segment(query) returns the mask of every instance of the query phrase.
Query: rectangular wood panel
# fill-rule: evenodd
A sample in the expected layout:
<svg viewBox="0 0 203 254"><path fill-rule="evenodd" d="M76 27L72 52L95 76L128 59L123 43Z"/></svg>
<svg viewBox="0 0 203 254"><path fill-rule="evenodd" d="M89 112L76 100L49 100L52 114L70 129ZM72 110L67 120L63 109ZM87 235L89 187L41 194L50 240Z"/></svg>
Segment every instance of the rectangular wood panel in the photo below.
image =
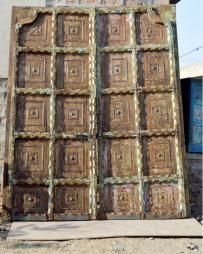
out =
<svg viewBox="0 0 203 254"><path fill-rule="evenodd" d="M89 55L87 54L58 54L57 57L57 74L56 72L57 78L57 88L62 89L69 89L73 90L78 89L88 89L89 87L89 81L88 83L89 77Z"/></svg>
<svg viewBox="0 0 203 254"><path fill-rule="evenodd" d="M37 179L39 181L43 181L43 179L47 178L48 180L48 162L49 158L48 153L48 142L45 140L27 140L17 139L15 145L15 153L14 157L16 162L14 170L15 178L19 180Z"/></svg>
<svg viewBox="0 0 203 254"><path fill-rule="evenodd" d="M9 99L8 104L6 158L6 166L4 172L4 210L9 213L14 220L70 220L115 219L174 218L184 217L188 215L183 143L180 95L177 73L177 47L175 33L174 7L166 6L159 7L141 6L119 7L120 1L117 5L114 1L114 8L14 8L13 12L10 62Z"/></svg>
<svg viewBox="0 0 203 254"><path fill-rule="evenodd" d="M18 73L17 86L21 88L45 88L50 87L50 70L51 64L50 66L51 59L51 55L49 54L42 54L34 53L36 54L30 53L21 53L19 54L18 63L19 64Z"/></svg>

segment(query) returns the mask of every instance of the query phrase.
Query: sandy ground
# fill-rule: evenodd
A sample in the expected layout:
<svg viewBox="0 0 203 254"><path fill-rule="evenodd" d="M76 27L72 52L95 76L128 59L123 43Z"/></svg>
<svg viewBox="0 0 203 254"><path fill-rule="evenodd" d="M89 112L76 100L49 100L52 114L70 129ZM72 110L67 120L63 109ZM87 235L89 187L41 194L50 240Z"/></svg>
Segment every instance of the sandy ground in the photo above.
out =
<svg viewBox="0 0 203 254"><path fill-rule="evenodd" d="M180 238L176 239L162 238L113 238L111 239L80 240L75 240L59 242L32 242L24 241L26 242L18 241L0 241L0 254L65 254L130 254L196 254L202 254L202 239L194 239Z"/></svg>

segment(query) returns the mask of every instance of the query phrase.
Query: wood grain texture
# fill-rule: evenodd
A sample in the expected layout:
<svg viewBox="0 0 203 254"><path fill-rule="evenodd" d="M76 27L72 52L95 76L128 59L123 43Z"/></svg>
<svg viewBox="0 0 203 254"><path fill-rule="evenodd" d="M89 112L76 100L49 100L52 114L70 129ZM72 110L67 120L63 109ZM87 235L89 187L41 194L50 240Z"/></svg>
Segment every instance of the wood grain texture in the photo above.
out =
<svg viewBox="0 0 203 254"><path fill-rule="evenodd" d="M12 22L7 127L6 155L4 173L4 185L3 209L15 220L76 220L103 219L184 218L188 216L188 195L187 197L184 145L182 129L181 102L177 71L177 45L175 31L174 7L166 6L153 7L143 6L120 7L120 1L102 3L102 6L114 4L114 8L22 8L14 8ZM85 3L91 4L92 0Z"/></svg>

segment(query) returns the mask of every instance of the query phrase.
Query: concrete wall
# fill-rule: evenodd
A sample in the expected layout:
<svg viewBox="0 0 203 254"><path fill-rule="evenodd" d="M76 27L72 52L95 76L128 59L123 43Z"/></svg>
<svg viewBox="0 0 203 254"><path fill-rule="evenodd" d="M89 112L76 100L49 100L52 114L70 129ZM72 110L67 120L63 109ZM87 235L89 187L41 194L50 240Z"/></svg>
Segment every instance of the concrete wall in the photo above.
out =
<svg viewBox="0 0 203 254"><path fill-rule="evenodd" d="M5 141L5 137L6 121L6 111L7 93L7 79L0 79L0 211L1 209L1 184L2 174L4 163Z"/></svg>
<svg viewBox="0 0 203 254"><path fill-rule="evenodd" d="M0 161L3 160L4 156L4 151L5 135L6 117L6 110L7 92L7 79L0 79Z"/></svg>
<svg viewBox="0 0 203 254"><path fill-rule="evenodd" d="M198 218L201 221L203 219L202 214L202 189L202 158L203 160L202 154L187 154L189 170L189 190L191 209L191 213L194 218Z"/></svg>
<svg viewBox="0 0 203 254"><path fill-rule="evenodd" d="M182 79L196 77L203 77L203 61L201 62L190 65L180 68L180 78Z"/></svg>

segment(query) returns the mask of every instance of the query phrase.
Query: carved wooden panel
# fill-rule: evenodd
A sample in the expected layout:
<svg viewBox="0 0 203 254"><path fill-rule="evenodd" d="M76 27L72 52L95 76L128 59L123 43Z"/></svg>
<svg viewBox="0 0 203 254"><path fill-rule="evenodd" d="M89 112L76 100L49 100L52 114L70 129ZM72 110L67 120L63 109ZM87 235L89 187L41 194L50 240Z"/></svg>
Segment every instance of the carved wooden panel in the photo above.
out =
<svg viewBox="0 0 203 254"><path fill-rule="evenodd" d="M88 132L89 124L89 107L88 98L84 97L58 97L56 103L56 119L57 131L62 132L76 132L74 133L81 132Z"/></svg>
<svg viewBox="0 0 203 254"><path fill-rule="evenodd" d="M129 16L125 14L101 14L99 18L99 23L100 37L99 42L100 40L100 46L111 46L126 45L126 46L130 44L130 31Z"/></svg>
<svg viewBox="0 0 203 254"><path fill-rule="evenodd" d="M102 84L103 88L117 88L121 87L125 88L133 86L132 85L132 58L130 53L104 53L102 56L101 64L102 68L101 67Z"/></svg>
<svg viewBox="0 0 203 254"><path fill-rule="evenodd" d="M139 44L162 44L167 43L167 33L166 28L164 25L163 21L159 16L154 13L151 16L147 14L142 14L137 16L137 23L138 25L136 27L138 31L137 30L138 33L137 40Z"/></svg>
<svg viewBox="0 0 203 254"><path fill-rule="evenodd" d="M23 54L25 53L21 53L18 60L19 62L17 86L23 88L43 88L50 87L50 72L49 74L51 57L49 54L29 53Z"/></svg>
<svg viewBox="0 0 203 254"><path fill-rule="evenodd" d="M89 19L88 15L84 15L72 14L74 15L69 14L65 14L63 15L58 15L57 24L58 34L57 38L57 42L58 46L65 47L87 47L89 44L89 32L90 34L89 25Z"/></svg>
<svg viewBox="0 0 203 254"><path fill-rule="evenodd" d="M177 212L179 209L180 201L179 199L178 188L177 184L173 183L153 183L155 184L150 183L145 186L145 202L146 206L145 209L146 213L146 217L150 216L154 217L169 216L173 217L177 216Z"/></svg>
<svg viewBox="0 0 203 254"><path fill-rule="evenodd" d="M157 52L154 51L150 52L148 51L143 53L139 53L138 58L139 82L139 86L150 87L154 86L152 87L162 86L164 87L169 86L170 82L170 69L169 58L168 53L163 51Z"/></svg>
<svg viewBox="0 0 203 254"><path fill-rule="evenodd" d="M134 101L134 97L131 95L108 95L106 96L102 96L101 101L101 110L103 113L101 117L102 121L102 130L105 131L131 131L135 130L135 122Z"/></svg>
<svg viewBox="0 0 203 254"><path fill-rule="evenodd" d="M147 129L151 130L155 129L159 130L166 129L172 129L173 127L172 101L171 94L169 93L148 93L140 96L141 113L140 115L141 119L141 123L142 129Z"/></svg>
<svg viewBox="0 0 203 254"><path fill-rule="evenodd" d="M27 132L45 132L49 131L49 98L46 96L21 96L21 95L17 97L16 104L17 109L16 116L16 130L22 132L22 131Z"/></svg>
<svg viewBox="0 0 203 254"><path fill-rule="evenodd" d="M47 7L48 6L60 6L77 7L81 7L85 8L89 7L93 8L98 7L122 7L126 6L130 7L134 7L137 5L143 4L148 5L160 5L175 4L181 0L46 0Z"/></svg>
<svg viewBox="0 0 203 254"><path fill-rule="evenodd" d="M89 145L87 141L67 141L61 140L56 143L55 158L56 163L55 168L56 172L55 173L56 177L62 178L79 177L85 177L89 176L89 170L90 172L89 165L89 149L90 149Z"/></svg>
<svg viewBox="0 0 203 254"><path fill-rule="evenodd" d="M106 213L111 213L124 215L133 214L137 214L139 210L139 204L138 185L127 184L125 185L109 185L105 186L104 191L104 201L105 205L104 209Z"/></svg>
<svg viewBox="0 0 203 254"><path fill-rule="evenodd" d="M15 169L15 177L18 179L32 179L43 180L43 178L48 178L48 142L43 140L44 141L34 140L35 141L29 140L18 140L15 145L15 162L16 160Z"/></svg>
<svg viewBox="0 0 203 254"><path fill-rule="evenodd" d="M73 7L47 8L36 8L24 7L14 8L12 22L7 123L7 136L4 178L4 208L6 213L10 213L13 220L72 220L109 219L178 218L188 216L184 160L180 95L177 72L178 68L176 56L177 50L175 34L175 18L174 7L162 6L133 5L133 1L101 1L87 0L77 1L71 0L65 2ZM87 8L75 8L76 3L78 7L85 4ZM115 6L130 6L125 8Z"/></svg>
<svg viewBox="0 0 203 254"><path fill-rule="evenodd" d="M112 140L114 139L108 140L108 139L103 141L102 145L102 149L101 153L102 157L102 165L103 173L105 177L111 177L118 176L116 177L132 176L136 176L137 174L136 159L136 150L135 143L133 139L126 139Z"/></svg>
<svg viewBox="0 0 203 254"><path fill-rule="evenodd" d="M153 137L151 138L145 138L143 141L143 152L144 156L143 160L144 164L145 175L167 175L174 174L176 173L175 152L175 147L174 138L172 137Z"/></svg>
<svg viewBox="0 0 203 254"><path fill-rule="evenodd" d="M27 24L20 29L20 37L19 42L20 46L33 47L47 47L51 46L51 15L45 14L40 14L31 24Z"/></svg>
<svg viewBox="0 0 203 254"><path fill-rule="evenodd" d="M14 203L13 214L15 216L20 216L33 215L33 216L37 214L42 215L46 215L48 208L48 189L44 187L40 187L34 186L31 188L27 186L15 186L14 188L13 205Z"/></svg>
<svg viewBox="0 0 203 254"><path fill-rule="evenodd" d="M66 89L84 89L89 87L89 58L88 54L59 54L57 57L57 88Z"/></svg>
<svg viewBox="0 0 203 254"><path fill-rule="evenodd" d="M61 186L59 187L55 187L55 213L62 214L79 216L80 215L87 215L89 210L89 206L88 191L89 193L88 187L84 186Z"/></svg>

